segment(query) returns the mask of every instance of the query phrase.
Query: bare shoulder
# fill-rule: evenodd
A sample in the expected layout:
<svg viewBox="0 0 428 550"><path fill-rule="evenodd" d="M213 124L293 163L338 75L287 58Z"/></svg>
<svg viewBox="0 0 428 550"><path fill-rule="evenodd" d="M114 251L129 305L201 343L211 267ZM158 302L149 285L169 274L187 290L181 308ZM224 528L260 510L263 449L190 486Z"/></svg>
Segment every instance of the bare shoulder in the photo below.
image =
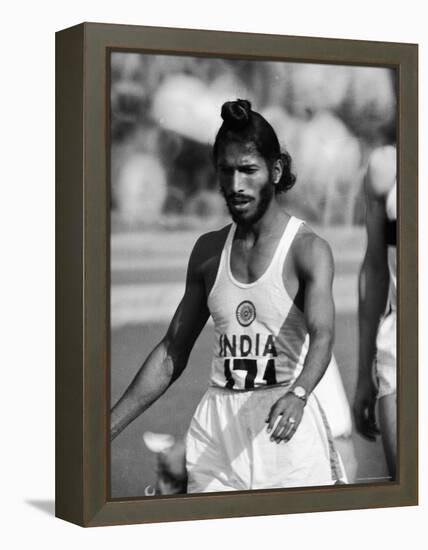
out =
<svg viewBox="0 0 428 550"><path fill-rule="evenodd" d="M379 147L373 151L369 159L365 184L366 193L370 198L377 199L384 198L395 183L396 173L396 150L395 146L389 145L387 146Z"/></svg>
<svg viewBox="0 0 428 550"><path fill-rule="evenodd" d="M228 225L218 230L211 231L201 235L197 240L195 244L193 249L192 254L203 259L207 255L212 255L213 251L222 250L231 226L229 223Z"/></svg>
<svg viewBox="0 0 428 550"><path fill-rule="evenodd" d="M189 262L189 268L198 270L203 268L207 262L211 262L219 259L231 226L229 223L228 225L218 230L208 232L200 236L197 240L192 251Z"/></svg>
<svg viewBox="0 0 428 550"><path fill-rule="evenodd" d="M292 249L295 262L297 267L301 273L308 275L323 271L333 273L334 266L331 248L327 241L318 235L310 228L305 223L299 230L294 240Z"/></svg>

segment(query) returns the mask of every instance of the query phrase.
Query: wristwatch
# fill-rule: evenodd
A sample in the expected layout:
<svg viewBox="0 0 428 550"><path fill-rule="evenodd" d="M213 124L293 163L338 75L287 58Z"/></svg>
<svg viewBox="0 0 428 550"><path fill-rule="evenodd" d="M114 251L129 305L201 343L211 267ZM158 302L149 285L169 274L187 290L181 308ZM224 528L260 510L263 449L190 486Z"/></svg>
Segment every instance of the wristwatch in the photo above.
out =
<svg viewBox="0 0 428 550"><path fill-rule="evenodd" d="M307 401L307 392L304 387L300 386L295 386L289 391L293 394L298 398L302 400L305 404Z"/></svg>

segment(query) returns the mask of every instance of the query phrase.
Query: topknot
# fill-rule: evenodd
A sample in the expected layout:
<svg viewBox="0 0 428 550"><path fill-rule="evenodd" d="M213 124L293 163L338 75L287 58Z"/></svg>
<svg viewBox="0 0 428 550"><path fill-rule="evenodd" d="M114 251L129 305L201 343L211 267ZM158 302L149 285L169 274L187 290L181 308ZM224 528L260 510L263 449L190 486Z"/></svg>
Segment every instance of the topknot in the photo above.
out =
<svg viewBox="0 0 428 550"><path fill-rule="evenodd" d="M225 123L230 127L234 129L240 129L245 127L249 123L251 111L251 103L247 100L238 99L235 101L229 101L223 104L221 111L221 116Z"/></svg>

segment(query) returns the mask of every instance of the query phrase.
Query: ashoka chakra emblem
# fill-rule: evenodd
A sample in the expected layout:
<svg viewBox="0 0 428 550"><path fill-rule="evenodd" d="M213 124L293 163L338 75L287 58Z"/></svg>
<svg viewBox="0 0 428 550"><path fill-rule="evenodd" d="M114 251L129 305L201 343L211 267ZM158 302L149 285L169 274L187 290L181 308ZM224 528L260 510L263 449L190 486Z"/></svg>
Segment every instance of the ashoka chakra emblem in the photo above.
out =
<svg viewBox="0 0 428 550"><path fill-rule="evenodd" d="M242 301L238 306L236 312L236 317L239 323L243 326L249 326L254 320L256 316L256 311L255 307L253 303L249 301Z"/></svg>

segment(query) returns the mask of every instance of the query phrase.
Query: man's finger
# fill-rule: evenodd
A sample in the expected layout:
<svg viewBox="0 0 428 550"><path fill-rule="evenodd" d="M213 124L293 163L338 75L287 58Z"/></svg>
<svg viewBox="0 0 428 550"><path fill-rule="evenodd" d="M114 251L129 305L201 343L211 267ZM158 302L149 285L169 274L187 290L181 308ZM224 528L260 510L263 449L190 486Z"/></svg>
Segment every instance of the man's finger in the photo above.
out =
<svg viewBox="0 0 428 550"><path fill-rule="evenodd" d="M281 435L286 428L287 427L279 424L278 424L273 434L271 435L270 440L270 441L278 443L281 441Z"/></svg>
<svg viewBox="0 0 428 550"><path fill-rule="evenodd" d="M293 416L289 416L283 421L284 429L280 433L276 439L277 443L283 442L289 440L295 432L301 420L297 421Z"/></svg>
<svg viewBox="0 0 428 550"><path fill-rule="evenodd" d="M375 441L376 440L376 436L363 428L357 428L357 433L362 437L367 440L371 441Z"/></svg>
<svg viewBox="0 0 428 550"><path fill-rule="evenodd" d="M368 411L368 423L370 426L371 430L379 435L380 431L377 424L375 412L374 407L370 407Z"/></svg>
<svg viewBox="0 0 428 550"><path fill-rule="evenodd" d="M373 403L369 403L366 407L363 412L364 413L361 426L362 430L362 434L368 439L372 441L376 440L376 436L380 434L380 432L376 421L375 408Z"/></svg>
<svg viewBox="0 0 428 550"><path fill-rule="evenodd" d="M289 428L286 432L282 434L282 441L285 443L291 440L297 430L298 425L297 424L291 424Z"/></svg>
<svg viewBox="0 0 428 550"><path fill-rule="evenodd" d="M273 441L274 440L278 442L281 439L283 431L287 429L287 419L282 415L273 432L270 439Z"/></svg>
<svg viewBox="0 0 428 550"><path fill-rule="evenodd" d="M267 428L267 432L270 433L273 429L280 416L281 416L283 412L281 407L277 402L271 409L269 416L268 424Z"/></svg>
<svg viewBox="0 0 428 550"><path fill-rule="evenodd" d="M376 423L374 422L367 422L366 426L366 430L375 435L379 435L380 433L380 431Z"/></svg>
<svg viewBox="0 0 428 550"><path fill-rule="evenodd" d="M376 441L376 436L366 431L367 432L359 431L360 435L365 439L372 442Z"/></svg>
<svg viewBox="0 0 428 550"><path fill-rule="evenodd" d="M379 433L377 427L370 422L365 417L361 418L356 419L356 424L357 432L366 439L370 441L375 441L376 437Z"/></svg>

